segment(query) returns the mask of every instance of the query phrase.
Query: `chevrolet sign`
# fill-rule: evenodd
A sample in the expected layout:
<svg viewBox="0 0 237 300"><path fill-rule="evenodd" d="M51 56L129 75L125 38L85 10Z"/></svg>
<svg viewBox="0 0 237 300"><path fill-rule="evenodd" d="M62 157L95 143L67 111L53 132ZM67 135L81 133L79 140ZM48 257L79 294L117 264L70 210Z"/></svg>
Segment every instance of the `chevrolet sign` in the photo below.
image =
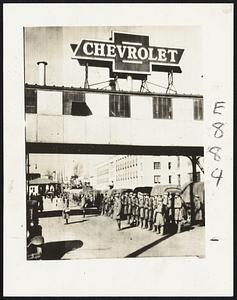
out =
<svg viewBox="0 0 237 300"><path fill-rule="evenodd" d="M113 32L113 36L111 41L83 40L78 44L70 44L73 51L73 59L77 59L82 64L88 63L88 65L94 66L109 67L112 74L129 74L134 77L137 75L147 75L151 73L151 71L174 72L181 73L181 70L178 64L185 49L149 46L149 36L117 32Z"/></svg>

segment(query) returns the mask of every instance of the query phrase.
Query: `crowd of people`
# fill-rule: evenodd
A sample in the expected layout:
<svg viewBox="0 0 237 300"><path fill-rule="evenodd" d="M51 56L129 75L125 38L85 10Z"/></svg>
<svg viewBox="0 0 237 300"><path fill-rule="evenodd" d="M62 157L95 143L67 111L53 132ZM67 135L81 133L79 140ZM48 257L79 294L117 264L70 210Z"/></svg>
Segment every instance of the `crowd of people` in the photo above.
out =
<svg viewBox="0 0 237 300"><path fill-rule="evenodd" d="M198 195L194 195L194 204L192 208L184 202L180 193L169 193L165 192L161 195L151 196L149 194L139 192L137 193L132 191L120 193L116 192L112 193L108 193L94 195L89 193L81 194L76 196L72 193L64 189L60 195L51 195L51 201L56 198L56 206L61 202L62 215L65 220L65 224L67 224L70 216L70 207L73 203L81 209L84 217L85 217L87 208L92 207L97 207L101 215L110 217L117 220L118 230L121 230L121 222L126 220L128 226L139 226L140 228L155 232L162 235L172 231L180 232L183 223L190 223L191 219L191 210L193 210L194 222L203 226L204 221L203 204ZM35 204L36 210L43 210L43 196L39 194L37 195L31 195L29 198L38 204ZM32 220L32 216L28 218Z"/></svg>
<svg viewBox="0 0 237 300"><path fill-rule="evenodd" d="M163 195L149 196L149 194L140 192L136 193L132 192L125 192L124 194L116 193L109 196L106 192L101 204L101 215L107 216L117 220L118 230L121 230L121 221L126 220L128 225L133 226L139 226L140 228L155 232L162 235L169 232L176 230L177 233L181 232L181 225L185 222L190 223L191 219L191 209L186 204L179 193L164 193ZM195 223L202 225L203 220L202 204L198 195L194 195L194 204Z"/></svg>

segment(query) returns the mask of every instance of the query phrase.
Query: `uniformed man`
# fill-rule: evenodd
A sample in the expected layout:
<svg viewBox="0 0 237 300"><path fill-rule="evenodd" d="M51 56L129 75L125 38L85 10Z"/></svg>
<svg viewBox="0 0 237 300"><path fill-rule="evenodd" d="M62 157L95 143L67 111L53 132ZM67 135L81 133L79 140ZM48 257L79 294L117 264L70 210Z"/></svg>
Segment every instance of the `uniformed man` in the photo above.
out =
<svg viewBox="0 0 237 300"><path fill-rule="evenodd" d="M139 200L139 196L140 198L142 197L142 193L138 193L138 197L136 197L135 202L135 226L139 226L140 217L140 213Z"/></svg>
<svg viewBox="0 0 237 300"><path fill-rule="evenodd" d="M63 224L67 224L69 223L68 221L70 217L70 210L69 203L69 199L67 198L64 205L62 213L63 219L65 219L65 223Z"/></svg>
<svg viewBox="0 0 237 300"><path fill-rule="evenodd" d="M169 226L169 210L170 206L169 208L170 205L168 197L168 193L166 192L163 193L163 198L164 214L165 230L166 232Z"/></svg>
<svg viewBox="0 0 237 300"><path fill-rule="evenodd" d="M180 195L180 193L176 193L174 199L174 218L175 222L177 225L177 233L180 233L181 231L181 223L183 219L182 209L183 207L183 200Z"/></svg>
<svg viewBox="0 0 237 300"><path fill-rule="evenodd" d="M156 220L157 210L156 212L157 206L157 196L154 196L153 201L153 212L152 219L153 227L152 232L156 232L156 226L157 228L156 224Z"/></svg>
<svg viewBox="0 0 237 300"><path fill-rule="evenodd" d="M148 193L145 197L144 210L144 227L142 228L147 229L149 230L148 217L149 219L149 196Z"/></svg>
<svg viewBox="0 0 237 300"><path fill-rule="evenodd" d="M127 219L128 211L128 192L124 192L126 193L122 196L123 198L123 214L125 219Z"/></svg>
<svg viewBox="0 0 237 300"><path fill-rule="evenodd" d="M199 225L199 226L202 225L203 217L203 206L200 200L200 199L199 195L195 195L194 198L194 211L195 219L195 223Z"/></svg>
<svg viewBox="0 0 237 300"><path fill-rule="evenodd" d="M105 197L104 198L102 193L100 197L101 199L101 215L104 215L105 213L105 200L107 197L107 193L105 193Z"/></svg>
<svg viewBox="0 0 237 300"><path fill-rule="evenodd" d="M113 218L114 208L115 196L111 195L111 197L109 199L109 209L108 216L112 218ZM120 196L118 193L119 197L120 197ZM120 200L121 202L121 199Z"/></svg>
<svg viewBox="0 0 237 300"><path fill-rule="evenodd" d="M127 198L127 223L130 224L132 213L132 200L133 192L130 192Z"/></svg>
<svg viewBox="0 0 237 300"><path fill-rule="evenodd" d="M115 193L114 207L113 212L114 218L117 222L118 228L118 230L121 230L121 212L122 208L121 199L120 195L117 193L116 195Z"/></svg>
<svg viewBox="0 0 237 300"><path fill-rule="evenodd" d="M154 213L153 209L153 205L154 197L150 197L149 199L148 206L148 230L152 230L153 228L153 213Z"/></svg>
<svg viewBox="0 0 237 300"><path fill-rule="evenodd" d="M134 226L136 226L136 193L133 193L131 201L132 212L131 219L131 224Z"/></svg>
<svg viewBox="0 0 237 300"><path fill-rule="evenodd" d="M88 201L87 196L83 194L81 200L81 207L83 215L83 218L85 218L86 214L86 208L88 204Z"/></svg>
<svg viewBox="0 0 237 300"><path fill-rule="evenodd" d="M139 216L140 228L143 228L144 226L145 210L144 206L145 202L145 195L142 194L142 192L139 196L138 200L139 211L138 210Z"/></svg>
<svg viewBox="0 0 237 300"><path fill-rule="evenodd" d="M163 199L161 195L158 195L157 200L157 205L155 209L156 214L155 218L155 222L156 228L157 229L156 233L159 234L163 235L164 233L164 210Z"/></svg>

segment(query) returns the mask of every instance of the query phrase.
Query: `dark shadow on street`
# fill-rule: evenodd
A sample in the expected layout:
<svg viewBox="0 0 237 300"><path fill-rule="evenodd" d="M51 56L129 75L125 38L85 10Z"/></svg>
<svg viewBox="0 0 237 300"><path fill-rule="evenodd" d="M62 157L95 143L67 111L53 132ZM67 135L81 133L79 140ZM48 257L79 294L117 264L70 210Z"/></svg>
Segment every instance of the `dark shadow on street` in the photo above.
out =
<svg viewBox="0 0 237 300"><path fill-rule="evenodd" d="M58 209L54 210L39 212L39 218L43 218L54 217L62 216L62 210ZM86 214L93 215L98 215L98 211L97 208L89 208L88 210L87 208ZM70 214L71 215L83 215L83 213L82 209L71 209Z"/></svg>
<svg viewBox="0 0 237 300"><path fill-rule="evenodd" d="M193 227L189 224L190 225L184 225L181 230L181 232L190 231L188 230L192 230L195 228Z"/></svg>
<svg viewBox="0 0 237 300"><path fill-rule="evenodd" d="M45 243L43 246L42 260L57 260L62 258L64 254L65 254L70 251L75 250L82 247L83 246L83 242L80 240L70 240L68 241L60 241Z"/></svg>
<svg viewBox="0 0 237 300"><path fill-rule="evenodd" d="M174 235L176 233L171 233L173 234L168 234L149 244L133 252L126 256L124 257L127 258L132 257L136 257L142 253L153 247L157 245L163 241Z"/></svg>
<svg viewBox="0 0 237 300"><path fill-rule="evenodd" d="M81 223L88 221L87 219L83 219L81 220L70 222L68 222L68 225L72 224Z"/></svg>
<svg viewBox="0 0 237 300"><path fill-rule="evenodd" d="M120 228L122 229L120 230L124 230L129 229L134 227L130 225L129 225L125 227Z"/></svg>
<svg viewBox="0 0 237 300"><path fill-rule="evenodd" d="M89 218L101 216L101 215L96 213L93 215L87 215L86 213L86 217Z"/></svg>

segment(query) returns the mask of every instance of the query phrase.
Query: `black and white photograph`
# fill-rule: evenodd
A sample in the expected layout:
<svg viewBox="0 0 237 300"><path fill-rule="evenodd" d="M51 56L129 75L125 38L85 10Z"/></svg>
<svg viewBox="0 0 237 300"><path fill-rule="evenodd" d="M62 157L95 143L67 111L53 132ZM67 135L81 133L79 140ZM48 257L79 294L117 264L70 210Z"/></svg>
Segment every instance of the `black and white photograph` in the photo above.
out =
<svg viewBox="0 0 237 300"><path fill-rule="evenodd" d="M200 59L202 50L200 29L195 27L120 27L46 27L36 28L24 28L25 56L25 111L26 123L27 259L54 259L111 258L158 256L204 256L205 210L203 122L202 63Z"/></svg>
<svg viewBox="0 0 237 300"><path fill-rule="evenodd" d="M7 4L4 8L4 130L4 296L11 296L209 296L227 296L233 293L232 267L233 239L233 151L233 4L114 4L81 4L38 4Z"/></svg>

